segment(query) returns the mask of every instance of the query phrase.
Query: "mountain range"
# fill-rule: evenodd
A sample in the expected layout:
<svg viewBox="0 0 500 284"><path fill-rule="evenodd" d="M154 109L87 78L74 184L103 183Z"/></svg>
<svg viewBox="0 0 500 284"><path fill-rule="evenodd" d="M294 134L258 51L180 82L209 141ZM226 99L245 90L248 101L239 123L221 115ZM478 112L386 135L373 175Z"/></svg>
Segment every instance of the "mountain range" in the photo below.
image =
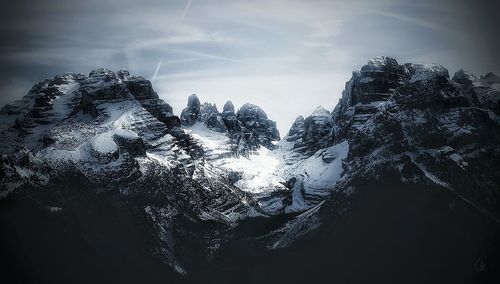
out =
<svg viewBox="0 0 500 284"><path fill-rule="evenodd" d="M327 110L320 106L307 117L299 116L282 138L274 122L259 106L248 103L236 110L229 99L220 111L215 104L200 101L195 94L189 96L185 109L177 116L168 103L159 98L150 81L121 70L96 69L88 75L71 73L62 74L38 83L19 101L5 106L0 112L0 215L3 271L21 282L221 282L302 282L325 278L341 282L471 282L499 276L500 198L500 78L492 73L477 77L461 69L450 78L448 70L439 65L401 64L392 58L380 56L372 59L350 78L335 109Z"/></svg>

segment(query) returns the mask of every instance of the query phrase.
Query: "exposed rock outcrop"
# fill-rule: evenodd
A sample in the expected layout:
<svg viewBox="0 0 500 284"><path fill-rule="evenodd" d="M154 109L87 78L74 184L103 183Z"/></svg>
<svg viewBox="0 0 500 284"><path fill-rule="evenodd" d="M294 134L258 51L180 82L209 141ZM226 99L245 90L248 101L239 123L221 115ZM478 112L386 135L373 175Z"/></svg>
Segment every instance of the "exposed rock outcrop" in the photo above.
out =
<svg viewBox="0 0 500 284"><path fill-rule="evenodd" d="M224 105L222 115L223 121L229 133L232 134L237 133L241 131L241 127L235 112L234 106L231 101L227 101Z"/></svg>
<svg viewBox="0 0 500 284"><path fill-rule="evenodd" d="M258 106L251 104L244 104L238 111L236 115L241 126L241 133L232 137L238 140L238 150L240 151L247 148L251 150L258 148L261 145L269 149L273 149L274 147L273 141L275 142L279 141L280 137L274 121L268 119L267 114Z"/></svg>
<svg viewBox="0 0 500 284"><path fill-rule="evenodd" d="M294 142L300 139L302 139L302 135L304 134L304 117L301 115L296 118L289 131L285 139L290 142Z"/></svg>
<svg viewBox="0 0 500 284"><path fill-rule="evenodd" d="M468 72L463 70L460 70L455 73L453 77L453 81L459 83L463 89L465 89L470 92L473 92L477 98L476 104L483 108L493 111L496 115L500 115L500 78L496 75L492 73L489 73L479 78Z"/></svg>
<svg viewBox="0 0 500 284"><path fill-rule="evenodd" d="M280 138L279 133L276 127L276 123L268 118L266 113L258 106L250 104L245 104L235 114L234 107L231 101L227 101L223 108L223 112L219 113L215 104L206 103L200 104L199 100L196 95L191 95L188 99L188 106L182 111L181 120L184 126L189 127L198 122L203 124L209 129L217 132L226 133L231 140L232 150L234 153L246 155L251 151L257 150L261 145L269 149L274 149L275 145Z"/></svg>
<svg viewBox="0 0 500 284"><path fill-rule="evenodd" d="M186 108L181 112L181 116L180 117L182 125L188 126L192 126L193 125L199 120L200 116L200 109L201 105L199 100L197 96L193 93L192 95L188 97L188 103Z"/></svg>

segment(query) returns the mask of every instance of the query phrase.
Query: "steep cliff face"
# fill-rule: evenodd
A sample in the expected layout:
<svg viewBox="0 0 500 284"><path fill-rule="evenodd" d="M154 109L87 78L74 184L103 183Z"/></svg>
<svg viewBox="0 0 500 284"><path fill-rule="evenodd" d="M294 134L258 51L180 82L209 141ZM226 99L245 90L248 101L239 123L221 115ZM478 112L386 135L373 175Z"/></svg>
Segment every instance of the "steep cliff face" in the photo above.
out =
<svg viewBox="0 0 500 284"><path fill-rule="evenodd" d="M254 149L261 145L269 149L275 148L273 142L277 142L281 139L279 133L276 127L276 123L268 118L266 113L258 106L251 104L244 104L238 111L236 115L242 129L238 135L233 135L233 139L238 141L239 151L246 148L250 149Z"/></svg>
<svg viewBox="0 0 500 284"><path fill-rule="evenodd" d="M355 171L358 179L363 175L381 179L390 172L404 182L422 184L433 183L453 191L480 207L485 209L498 207L498 200L494 188L500 177L493 171L477 171L477 169L491 169L499 158L498 153L499 149L495 141L500 140L498 118L491 110L483 108L477 103L478 99L476 93L450 79L440 67L436 73L434 67L430 70L410 70L411 76L407 82L396 89L387 102L381 104L377 110L361 128L346 130L352 144L350 156L349 167ZM473 196L484 196L480 200Z"/></svg>
<svg viewBox="0 0 500 284"><path fill-rule="evenodd" d="M188 97L188 104L186 108L181 112L181 116L180 116L182 124L187 126L191 126L195 124L200 118L200 109L201 105L199 100L197 96L194 94Z"/></svg>
<svg viewBox="0 0 500 284"><path fill-rule="evenodd" d="M301 115L298 117L290 130L286 139L288 141L294 141L293 151L304 154L305 156L309 156L318 150L333 145L333 136L332 129L333 123L330 112L325 109L320 105L311 115L304 119Z"/></svg>
<svg viewBox="0 0 500 284"><path fill-rule="evenodd" d="M493 186L499 182L499 176L493 172L477 172L476 168L491 169L496 159L499 149L495 141L498 141L499 117L495 114L494 89L495 76L489 75L491 82L486 83L484 79L480 82L473 76L461 70L450 79L447 70L440 66L426 66L414 64L399 65L392 59L385 58L385 62L378 60L378 72L383 73L385 84L369 87L370 92L365 92L365 83L359 83L375 73L362 73L371 68L363 67L360 75L355 75L348 83L339 104L333 112L334 128L337 140L349 139L351 146L347 171L357 172L358 178L363 176L379 179L383 173L387 174L391 171L404 182L415 183L434 183L454 191L468 199L479 194L487 199L474 202L491 209L499 204ZM489 101L479 97L489 92L491 96ZM476 88L479 84L488 86L489 91ZM385 93L387 97L372 96L373 93ZM480 153L490 153L488 157Z"/></svg>
<svg viewBox="0 0 500 284"><path fill-rule="evenodd" d="M472 92L476 95L479 102L478 105L483 108L488 109L494 112L498 115L500 114L500 78L496 75L492 73L489 73L479 78L468 72L463 70L460 70L455 73L453 77L453 81L461 85L462 88L469 92Z"/></svg>
<svg viewBox="0 0 500 284"><path fill-rule="evenodd" d="M227 128L229 133L232 135L232 134L241 132L241 127L235 112L234 106L231 101L227 101L224 105L222 115L224 123L225 124Z"/></svg>

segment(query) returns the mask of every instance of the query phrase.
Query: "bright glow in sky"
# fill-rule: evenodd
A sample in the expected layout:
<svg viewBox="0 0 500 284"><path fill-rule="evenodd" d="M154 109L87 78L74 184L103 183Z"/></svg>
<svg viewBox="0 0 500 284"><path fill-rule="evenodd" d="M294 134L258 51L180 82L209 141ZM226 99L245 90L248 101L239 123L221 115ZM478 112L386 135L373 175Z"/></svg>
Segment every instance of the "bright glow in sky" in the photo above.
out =
<svg viewBox="0 0 500 284"><path fill-rule="evenodd" d="M462 67L479 75L491 71L500 74L500 59L495 52L500 50L499 40L496 36L498 24L498 5L493 0L461 1L334 0L314 0L310 1L288 0L256 0L250 1L210 0L78 1L64 0L26 0L6 4L0 13L2 44L0 48L0 74L3 79L0 83L0 101L2 105L25 94L31 85L37 81L62 72L88 72L101 66L116 70L122 68L154 80L153 85L160 96L174 107L175 112L179 114L191 93L197 93L201 101L215 102L220 110L226 100L231 99L237 108L247 102L259 105L277 122L281 135L285 135L296 116L310 114L319 104L331 110L337 102L345 83L353 70L358 69L371 57L379 55L393 56L400 62L438 63L448 68L452 73Z"/></svg>

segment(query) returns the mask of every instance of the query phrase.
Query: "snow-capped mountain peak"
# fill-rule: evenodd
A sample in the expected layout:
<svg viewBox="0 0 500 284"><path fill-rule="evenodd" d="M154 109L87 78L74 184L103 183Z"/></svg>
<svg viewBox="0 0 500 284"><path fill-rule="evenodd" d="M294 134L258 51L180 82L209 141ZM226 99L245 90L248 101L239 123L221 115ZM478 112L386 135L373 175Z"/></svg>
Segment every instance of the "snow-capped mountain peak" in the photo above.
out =
<svg viewBox="0 0 500 284"><path fill-rule="evenodd" d="M460 69L450 80L447 69L439 65L401 64L390 57L376 57L351 76L336 107L331 112L320 106L307 117L299 116L282 140L274 122L259 105L245 104L237 111L229 100L220 112L215 104L200 101L195 94L188 97L187 105L178 118L171 107L156 95L150 80L130 75L128 71L94 70L88 75L70 73L59 75L36 84L23 99L1 110L1 174L0 199L30 197L54 214L74 205L71 200L81 198L84 205L87 200L102 199L102 203L126 211L145 228L153 254L183 275L200 262L216 256L224 246L249 240L241 237L240 224L273 220L272 226L263 226L249 239L269 249L285 248L317 231L327 232L350 208L351 204L377 188L411 188L419 191L440 190L453 198L470 206L494 222L500 218L498 210L500 107L499 78L493 74L477 77Z"/></svg>

